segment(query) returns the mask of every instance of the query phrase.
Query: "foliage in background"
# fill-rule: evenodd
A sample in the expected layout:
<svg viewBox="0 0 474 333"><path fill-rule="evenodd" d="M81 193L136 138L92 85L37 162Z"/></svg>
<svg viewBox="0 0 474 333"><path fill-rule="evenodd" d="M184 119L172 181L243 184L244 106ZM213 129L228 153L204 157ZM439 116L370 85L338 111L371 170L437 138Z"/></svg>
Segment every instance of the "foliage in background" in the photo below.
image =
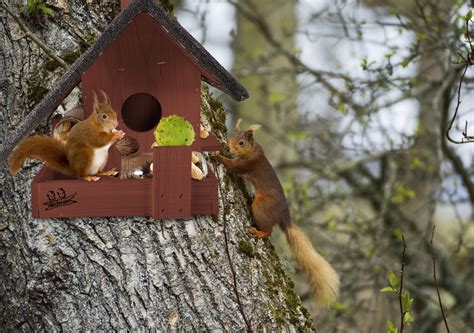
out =
<svg viewBox="0 0 474 333"><path fill-rule="evenodd" d="M249 45L258 45L258 52L249 52L241 59L242 43L233 44L236 75L250 86L250 95L254 102L267 95L265 102L254 104L249 117L243 113L244 122L252 123L256 118L265 120L274 117L263 132L266 137L262 142L282 180L295 222L303 226L318 249L334 263L342 278L342 296L331 312L321 311L312 306L304 276L295 275L300 294L323 331L377 332L398 330L401 321L392 315L399 312L399 305L379 289L386 287L385 277L399 264L398 248L402 233L409 244L406 255L410 270L406 272L406 291L401 294L407 332L443 332L442 318L431 273L430 238L431 226L436 222L441 231L435 239L439 283L448 318L455 331L465 331L474 326L474 290L471 263L474 259L473 186L474 167L471 148L450 145L445 135L447 126L457 106L456 90L464 67L458 63L460 49L466 60L470 50L466 43L466 20L469 16L469 1L389 0L295 2L289 11L287 2L274 1L270 8L254 0L226 0L236 13L238 27L230 32L238 40L240 32L245 33ZM453 136L466 130L464 122L472 116L474 78L468 69L461 91L462 103L452 129ZM296 75L297 91L288 95L273 88L275 82L281 82ZM297 119L280 117L282 102L297 99ZM296 13L297 23L293 30L275 25L275 17L285 17L290 11ZM197 0L185 2L185 10L200 9L205 14L213 4ZM296 152L292 159L281 158L290 150ZM273 153L276 145L289 148ZM278 233L272 240L278 244ZM397 290L396 282L391 288Z"/></svg>

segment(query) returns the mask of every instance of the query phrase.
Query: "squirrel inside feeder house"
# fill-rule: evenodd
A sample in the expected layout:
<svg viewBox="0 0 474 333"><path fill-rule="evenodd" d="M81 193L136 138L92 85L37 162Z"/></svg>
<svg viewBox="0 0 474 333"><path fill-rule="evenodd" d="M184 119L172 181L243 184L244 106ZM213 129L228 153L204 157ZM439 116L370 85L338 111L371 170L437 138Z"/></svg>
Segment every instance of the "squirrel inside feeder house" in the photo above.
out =
<svg viewBox="0 0 474 333"><path fill-rule="evenodd" d="M93 93L93 111L87 119L79 122L70 129L66 143L49 136L30 136L18 144L9 157L9 169L13 175L17 173L27 158L32 158L40 160L53 169L67 175L90 181L96 181L101 178L97 176L114 176L118 174L117 170L102 171L108 159L108 150L115 141L124 137L125 132L115 129L118 125L117 115L112 106L109 97L102 91L104 102L98 102L97 94Z"/></svg>
<svg viewBox="0 0 474 333"><path fill-rule="evenodd" d="M255 196L252 203L252 211L256 226L248 229L257 238L269 237L272 232L273 227L278 225L285 234L289 245L298 265L306 272L315 299L318 304L325 305L332 303L336 300L339 290L339 279L338 275L328 262L313 248L309 239L298 226L292 223L288 205L280 182L275 171L265 155L261 147L254 139L253 134L261 125L251 125L245 132L239 129L240 118L236 126L237 131L229 140L230 153L236 157L232 159L217 153L216 157L226 168L247 180L251 183L255 191Z"/></svg>

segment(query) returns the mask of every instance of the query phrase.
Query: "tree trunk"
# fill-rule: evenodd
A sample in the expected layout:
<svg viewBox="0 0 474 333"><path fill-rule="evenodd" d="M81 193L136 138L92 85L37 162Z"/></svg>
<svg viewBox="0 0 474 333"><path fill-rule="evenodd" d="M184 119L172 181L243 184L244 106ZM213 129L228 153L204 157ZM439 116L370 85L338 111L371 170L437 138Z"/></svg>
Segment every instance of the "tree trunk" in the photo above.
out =
<svg viewBox="0 0 474 333"><path fill-rule="evenodd" d="M300 331L312 331L312 323L294 292L269 241L253 239L245 228L251 223L247 196L241 183L218 167L221 196L219 217L204 216L185 221L161 221L150 218L105 218L35 219L31 217L31 181L40 168L40 162L28 162L17 176L11 177L3 162L0 171L1 194L0 229L0 327L6 331L40 331L141 330L249 331L264 327L271 331L284 328ZM31 107L41 99L63 72L62 68L26 37L11 17L1 11L0 82L1 95L0 138L22 121ZM35 20L27 26L69 64L96 38L119 9L110 3L89 5L71 3L71 13ZM225 115L221 106L203 89L203 113L217 137L223 138L225 134ZM37 133L47 133L51 123L45 121L37 129ZM78 100L76 91L65 100L72 104Z"/></svg>
<svg viewBox="0 0 474 333"><path fill-rule="evenodd" d="M417 84L416 89L422 91L427 86L432 86L418 96L419 106L418 110L417 129L413 146L398 156L391 158L397 172L396 185L413 193L413 197L401 204L401 210L408 220L413 221L413 226L387 216L386 222L389 230L396 226L402 231L407 243L407 264L405 278L412 290L418 291L422 289L427 277L430 277L432 266L431 253L423 246L430 237L436 205L436 196L441 184L440 171L442 159L441 150L441 142L444 138L444 133L440 131L440 120L443 113L442 107L446 105L444 90L446 90L443 78L447 77L449 58L449 52L436 47L437 40L427 39L420 41L418 63L415 76ZM396 7L400 16L405 16L411 20L413 31L418 37L426 35L426 27L421 15L426 15L429 22L431 16L448 17L449 8L453 6L453 1L446 1L432 7L427 4L420 4L424 11L422 14L414 1L377 0L366 3L371 6ZM430 301L427 297L417 297L415 304L415 320L412 325L416 332L435 332L439 320L439 308L431 306ZM378 312L373 321L373 325L369 331L385 331L385 321L390 315L399 311L399 305L395 302L387 303L387 295L382 293L373 298L373 303ZM386 262L392 261L390 267L400 267L400 257L384 258ZM400 242L396 240L393 244L394 254L400 247ZM441 31L449 32L448 21ZM433 8L437 8L438 13L432 13ZM398 326L400 320L393 320ZM433 297L435 290L431 289Z"/></svg>
<svg viewBox="0 0 474 333"><path fill-rule="evenodd" d="M296 150L289 139L291 133L300 129L297 102L297 90L296 71L280 51L269 43L268 38L259 30L257 20L267 25L269 32L285 50L296 50L294 35L297 25L295 0L239 0L237 7L237 29L233 47L235 58L234 70L242 76L242 82L249 92L251 98L235 106L238 118L242 118L245 126L255 123L262 124L262 134L256 133L257 139L272 162L293 161L296 157Z"/></svg>

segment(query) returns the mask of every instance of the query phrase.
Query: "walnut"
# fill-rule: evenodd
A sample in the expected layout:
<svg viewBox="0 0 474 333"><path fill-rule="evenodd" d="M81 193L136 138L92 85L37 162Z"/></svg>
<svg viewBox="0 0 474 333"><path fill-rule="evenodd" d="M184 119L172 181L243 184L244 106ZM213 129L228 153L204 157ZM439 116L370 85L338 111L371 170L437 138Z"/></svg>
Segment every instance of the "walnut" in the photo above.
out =
<svg viewBox="0 0 474 333"><path fill-rule="evenodd" d="M139 150L140 147L137 139L133 137L127 136L123 138L118 140L115 145L116 150L118 151L121 156L127 156L131 155L135 153Z"/></svg>

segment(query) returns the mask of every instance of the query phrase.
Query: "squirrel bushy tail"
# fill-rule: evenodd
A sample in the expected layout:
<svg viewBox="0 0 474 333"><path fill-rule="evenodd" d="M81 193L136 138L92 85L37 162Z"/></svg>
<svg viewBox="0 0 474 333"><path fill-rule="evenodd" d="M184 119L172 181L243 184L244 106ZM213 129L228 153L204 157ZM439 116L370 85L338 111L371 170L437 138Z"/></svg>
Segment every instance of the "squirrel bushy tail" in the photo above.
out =
<svg viewBox="0 0 474 333"><path fill-rule="evenodd" d="M37 159L43 161L50 167L55 170L68 175L72 173L68 162L65 147L65 145L55 138L47 136L33 136L27 138L18 144L18 145L11 154L9 158L9 170L14 176L22 166L27 158Z"/></svg>
<svg viewBox="0 0 474 333"><path fill-rule="evenodd" d="M313 291L314 298L318 304L324 305L328 305L336 300L339 292L339 279L338 275L332 267L313 247L309 239L297 225L292 223L282 229L286 235L287 240L294 257L299 267L306 272L310 286Z"/></svg>

